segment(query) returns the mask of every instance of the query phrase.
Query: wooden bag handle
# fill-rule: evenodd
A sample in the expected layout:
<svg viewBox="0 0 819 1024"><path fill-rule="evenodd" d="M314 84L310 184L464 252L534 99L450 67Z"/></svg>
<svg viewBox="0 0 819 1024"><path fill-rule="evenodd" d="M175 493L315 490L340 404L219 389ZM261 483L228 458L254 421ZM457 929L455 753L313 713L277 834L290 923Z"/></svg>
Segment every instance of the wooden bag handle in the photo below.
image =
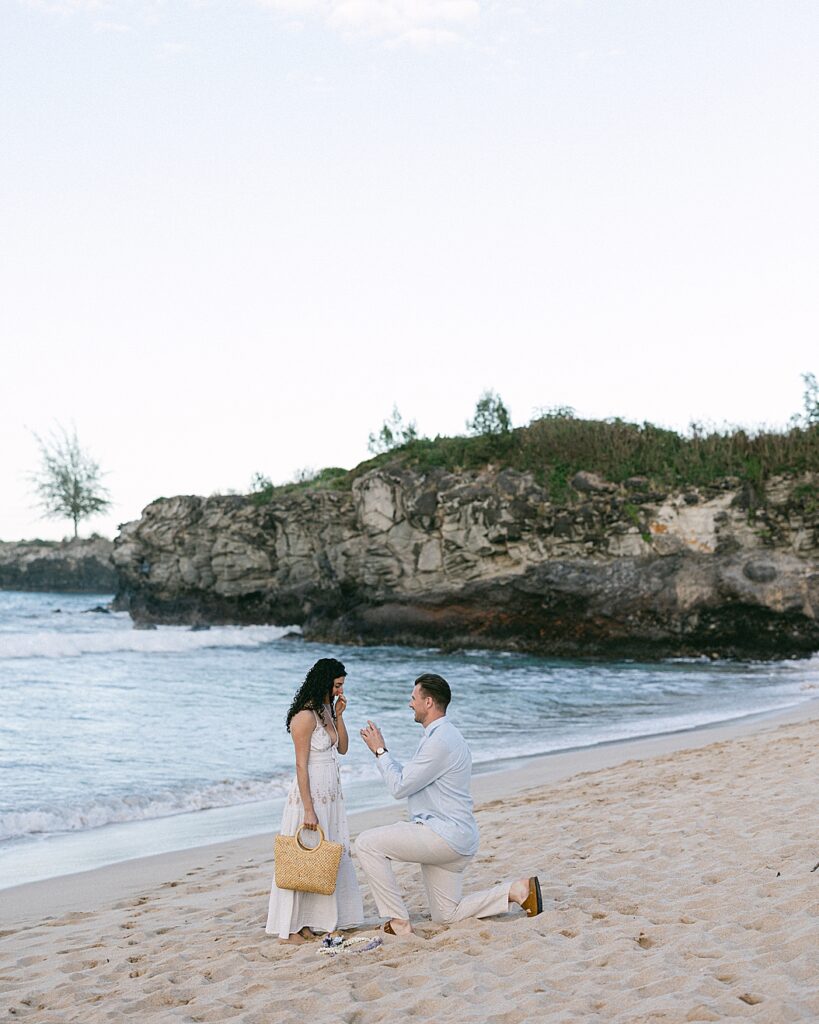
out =
<svg viewBox="0 0 819 1024"><path fill-rule="evenodd" d="M313 853L317 851L325 840L325 836L321 826L317 824L315 829L319 834L319 841L315 847L309 847L304 845L301 841L301 832L307 827L304 825L300 826L295 835L296 841L300 848L306 852Z"/></svg>

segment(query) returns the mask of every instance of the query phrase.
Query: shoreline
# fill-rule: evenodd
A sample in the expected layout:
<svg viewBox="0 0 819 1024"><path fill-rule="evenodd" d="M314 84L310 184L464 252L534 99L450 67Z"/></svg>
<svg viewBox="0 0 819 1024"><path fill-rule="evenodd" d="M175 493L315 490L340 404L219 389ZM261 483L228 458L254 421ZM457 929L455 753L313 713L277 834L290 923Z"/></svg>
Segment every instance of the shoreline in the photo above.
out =
<svg viewBox="0 0 819 1024"><path fill-rule="evenodd" d="M283 795L265 799L110 823L91 828L24 837L18 846L12 839L5 849L0 848L0 898L12 888L84 874L121 864L223 844L229 845L273 833L281 813ZM752 721L786 713L819 698L793 695L792 702L779 707L735 713L728 717L664 729L660 731L608 738L537 752L525 752L473 763L473 793L478 799L486 778L520 772L526 774L542 761L545 765L554 758L574 754L583 757L599 749L616 748L624 744L647 743L665 738ZM377 774L373 772L373 778L348 780L345 788L348 804L362 808L350 814L351 820L358 814L388 812L392 805ZM13 881L15 871L24 873L21 879Z"/></svg>
<svg viewBox="0 0 819 1024"><path fill-rule="evenodd" d="M48 908L49 917L78 911L93 912L111 901L124 899L168 883L168 877L201 870L226 857L272 861L272 830L250 836L119 861L80 872L64 874L0 889L0 928L32 927L40 923L42 908ZM529 758L518 765L473 774L472 791L476 807L510 797L518 798L527 791L626 764L706 747L716 743L769 732L781 726L819 719L819 696L782 710L750 713L740 717L671 732L597 743L591 746L565 749ZM349 813L350 834L403 818L405 800Z"/></svg>

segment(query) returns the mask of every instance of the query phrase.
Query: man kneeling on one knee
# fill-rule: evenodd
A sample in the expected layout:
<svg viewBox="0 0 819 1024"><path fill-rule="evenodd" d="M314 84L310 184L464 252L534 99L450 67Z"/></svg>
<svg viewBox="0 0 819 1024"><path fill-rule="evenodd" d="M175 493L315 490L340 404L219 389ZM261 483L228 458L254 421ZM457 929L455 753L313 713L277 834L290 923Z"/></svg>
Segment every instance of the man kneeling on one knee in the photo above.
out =
<svg viewBox="0 0 819 1024"><path fill-rule="evenodd" d="M531 917L543 911L538 877L523 878L466 896L462 893L463 873L478 850L479 839L470 790L471 755L464 737L445 715L452 695L448 683L441 676L428 673L417 678L409 705L425 733L412 760L403 766L388 752L381 730L370 720L360 734L375 758L389 792L397 799L407 798L410 821L367 830L360 834L354 845L361 865L367 877L380 915L389 918L384 929L391 934L408 934L412 931L408 911L393 872L391 861L420 864L433 921L447 923L470 917L482 918L506 912L512 903L521 906Z"/></svg>

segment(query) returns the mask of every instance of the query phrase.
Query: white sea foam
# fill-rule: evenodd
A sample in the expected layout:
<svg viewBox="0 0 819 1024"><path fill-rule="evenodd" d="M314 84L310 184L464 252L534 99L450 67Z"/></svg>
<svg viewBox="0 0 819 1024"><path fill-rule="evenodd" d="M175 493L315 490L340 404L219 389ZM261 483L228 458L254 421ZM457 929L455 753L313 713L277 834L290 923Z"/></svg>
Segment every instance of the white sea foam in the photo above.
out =
<svg viewBox="0 0 819 1024"><path fill-rule="evenodd" d="M300 626L223 626L202 630L193 630L188 627L163 626L153 630L119 628L98 632L72 632L49 630L27 633L0 634L0 655L4 658L59 658L122 652L153 653L186 653L211 648L254 648L261 647L292 632L301 633Z"/></svg>
<svg viewBox="0 0 819 1024"><path fill-rule="evenodd" d="M17 811L0 812L0 842L26 836L83 831L111 824L155 819L198 811L270 800L286 794L294 774L291 770L263 779L225 780L197 787L170 788L148 795L126 794L102 797L83 803L78 802L62 807L55 805ZM366 767L342 765L341 772L345 786L354 781L374 778L377 774L367 760Z"/></svg>
<svg viewBox="0 0 819 1024"><path fill-rule="evenodd" d="M0 841L36 834L80 831L116 823L160 818L183 813L272 799L285 793L289 783L289 775L270 779L225 780L198 788L169 789L146 796L132 794L101 797L84 804L76 804L63 807L54 806L0 813Z"/></svg>

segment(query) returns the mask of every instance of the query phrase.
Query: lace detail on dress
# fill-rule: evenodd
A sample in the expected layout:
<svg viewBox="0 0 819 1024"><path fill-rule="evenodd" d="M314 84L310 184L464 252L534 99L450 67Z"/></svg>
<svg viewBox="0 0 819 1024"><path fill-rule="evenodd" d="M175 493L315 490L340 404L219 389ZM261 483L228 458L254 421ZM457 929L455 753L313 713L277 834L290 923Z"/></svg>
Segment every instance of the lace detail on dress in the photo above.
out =
<svg viewBox="0 0 819 1024"><path fill-rule="evenodd" d="M343 797L340 791L340 778L332 788L322 790L313 786L311 778L311 795L313 799L314 805L319 802L325 805L339 801L343 802ZM286 801L290 804L302 808L303 806L298 787L291 791Z"/></svg>

